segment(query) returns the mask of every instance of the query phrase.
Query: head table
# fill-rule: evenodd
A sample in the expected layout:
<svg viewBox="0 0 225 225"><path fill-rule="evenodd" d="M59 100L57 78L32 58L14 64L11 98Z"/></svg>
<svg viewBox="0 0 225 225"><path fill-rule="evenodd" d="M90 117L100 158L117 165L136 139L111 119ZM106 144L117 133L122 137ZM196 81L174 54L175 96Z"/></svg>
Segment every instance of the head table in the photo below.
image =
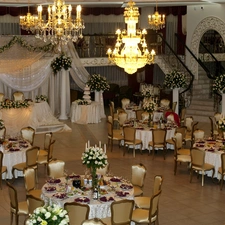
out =
<svg viewBox="0 0 225 225"><path fill-rule="evenodd" d="M93 193L90 185L88 184L84 185L84 176L81 176L73 174L66 179L65 177L58 179L50 179L46 182L42 188L42 198L46 203L50 204L56 204L63 207L66 202L78 202L84 204L88 204L90 207L89 218L105 218L111 216L110 206L113 201L118 201L124 199L133 199L133 186L129 183L121 178L117 177L108 177L104 176L104 181L107 182L107 185L100 186L99 197L96 201L93 198ZM75 188L72 184L74 179L81 179L81 184L82 184L81 188Z"/></svg>

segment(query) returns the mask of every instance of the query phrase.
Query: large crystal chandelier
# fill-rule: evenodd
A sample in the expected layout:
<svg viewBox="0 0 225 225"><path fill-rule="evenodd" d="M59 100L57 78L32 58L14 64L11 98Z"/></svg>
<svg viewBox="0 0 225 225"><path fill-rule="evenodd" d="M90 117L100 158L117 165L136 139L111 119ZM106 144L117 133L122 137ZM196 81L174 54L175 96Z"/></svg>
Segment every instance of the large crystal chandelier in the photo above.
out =
<svg viewBox="0 0 225 225"><path fill-rule="evenodd" d="M153 50L149 53L146 42L145 37L147 33L146 29L140 30L136 30L136 25L138 22L139 12L138 7L135 7L135 3L131 0L128 4L128 7L125 8L124 14L125 22L127 25L127 30L122 30L124 31L118 30L116 31L117 39L115 47L113 51L109 48L107 52L109 60L125 70L128 74L132 74L136 72L138 68L143 68L146 64L150 64L154 62L155 51Z"/></svg>
<svg viewBox="0 0 225 225"><path fill-rule="evenodd" d="M148 17L148 21L150 26L150 29L157 30L161 29L165 27L165 15L162 15L158 13L157 6L157 1L156 4L156 10L154 14L153 15L149 15Z"/></svg>
<svg viewBox="0 0 225 225"><path fill-rule="evenodd" d="M48 20L46 21L45 22L42 18L42 5L38 6L38 21L35 31L36 29L36 37L44 40L45 41L50 40L54 44L67 44L70 39L74 42L76 42L78 38L78 37L82 38L82 31L84 28L84 22L81 18L81 7L79 4L76 8L76 17L73 21L71 14L72 10L72 6L71 5L67 5L63 2L60 0L55 0L53 5L49 5L48 8Z"/></svg>
<svg viewBox="0 0 225 225"><path fill-rule="evenodd" d="M20 25L23 30L34 32L36 26L38 21L38 17L36 16L32 16L29 9L29 2L28 4L28 12L26 16L20 16Z"/></svg>

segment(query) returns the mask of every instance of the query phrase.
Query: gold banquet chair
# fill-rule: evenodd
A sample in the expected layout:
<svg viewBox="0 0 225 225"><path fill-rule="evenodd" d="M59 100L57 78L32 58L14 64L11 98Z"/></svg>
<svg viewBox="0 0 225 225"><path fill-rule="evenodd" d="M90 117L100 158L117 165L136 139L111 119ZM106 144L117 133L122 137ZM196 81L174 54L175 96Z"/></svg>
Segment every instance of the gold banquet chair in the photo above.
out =
<svg viewBox="0 0 225 225"><path fill-rule="evenodd" d="M16 101L24 101L25 97L24 99L24 93L19 91L17 91L13 93L13 100Z"/></svg>
<svg viewBox="0 0 225 225"><path fill-rule="evenodd" d="M191 164L190 181L191 184L192 180L193 172L196 171L199 173L200 171L202 174L202 186L204 186L204 176L206 171L210 171L211 170L213 171L212 175L212 179L213 179L215 171L215 169L213 165L206 163L205 162L205 150L200 149L196 148L192 148L191 153Z"/></svg>
<svg viewBox="0 0 225 225"><path fill-rule="evenodd" d="M162 107L166 109L169 109L170 107L170 100L168 99L161 99L160 102L160 107Z"/></svg>
<svg viewBox="0 0 225 225"><path fill-rule="evenodd" d="M97 218L92 218L94 219L90 219L83 221L81 225L106 225L101 219Z"/></svg>
<svg viewBox="0 0 225 225"><path fill-rule="evenodd" d="M54 178L60 178L64 176L64 174L65 162L61 160L53 160L49 162L48 165L48 176Z"/></svg>
<svg viewBox="0 0 225 225"><path fill-rule="evenodd" d="M142 120L142 112L143 114L144 110L140 109L135 111L136 115L136 119L138 120Z"/></svg>
<svg viewBox="0 0 225 225"><path fill-rule="evenodd" d="M221 156L221 167L218 168L218 173L221 175L220 184L221 182L220 186L220 190L222 190L223 186L224 179L225 173L225 153L222 153Z"/></svg>
<svg viewBox="0 0 225 225"><path fill-rule="evenodd" d="M1 139L5 139L6 131L6 127L2 127L4 128L0 129L0 137Z"/></svg>
<svg viewBox="0 0 225 225"><path fill-rule="evenodd" d="M125 110L126 108L130 103L130 99L126 98L122 98L124 99L121 99L121 104L123 109Z"/></svg>
<svg viewBox="0 0 225 225"><path fill-rule="evenodd" d="M36 177L35 170L32 168L25 168L24 171L24 175L25 187L27 194L27 195L31 195L35 197L35 198L39 198L40 200L41 196L41 192L42 193L41 189L36 189Z"/></svg>
<svg viewBox="0 0 225 225"><path fill-rule="evenodd" d="M81 204L76 202L67 202L64 204L64 208L68 213L70 223L68 224L73 225L83 224L81 223L89 218L88 217L90 209L89 205L85 204Z"/></svg>
<svg viewBox="0 0 225 225"><path fill-rule="evenodd" d="M49 147L52 141L52 139L53 133L51 132L47 133L45 133L44 138L44 145L43 149L40 149L39 151L39 155L47 155L48 153Z"/></svg>
<svg viewBox="0 0 225 225"><path fill-rule="evenodd" d="M135 205L137 208L148 209L150 208L151 197L145 196L139 196L141 197L136 197L134 198L135 204ZM157 194L161 189L163 181L163 177L161 175L157 175L154 177L153 194L153 195Z"/></svg>
<svg viewBox="0 0 225 225"><path fill-rule="evenodd" d="M133 186L134 190L134 196L141 196L143 195L143 191L144 183L146 175L147 170L145 166L144 165L140 163L141 164L133 165L132 164L131 171L131 182Z"/></svg>
<svg viewBox="0 0 225 225"><path fill-rule="evenodd" d="M137 208L138 209L133 210L132 219L130 220L136 223L134 224L149 224L147 225L154 224L159 224L158 219L158 211L159 199L162 191L160 190L155 194L151 197L150 202L150 206L149 210Z"/></svg>
<svg viewBox="0 0 225 225"><path fill-rule="evenodd" d="M27 126L29 127L22 128L20 132L21 134L22 139L26 140L27 141L32 145L33 145L35 133L35 130L31 127Z"/></svg>
<svg viewBox="0 0 225 225"><path fill-rule="evenodd" d="M210 128L211 133L210 131L211 135L211 136L214 140L214 137L216 139L219 134L219 131L217 126L216 126L214 118L209 116L211 130Z"/></svg>
<svg viewBox="0 0 225 225"><path fill-rule="evenodd" d="M125 150L127 145L128 149L129 152L129 146L133 146L133 157L135 157L135 151L136 151L135 147L138 145L140 145L140 151L142 154L142 140L138 139L136 139L136 129L132 127L123 127L124 141L124 151L123 155L125 155Z"/></svg>
<svg viewBox="0 0 225 225"><path fill-rule="evenodd" d="M133 210L134 206L134 200L124 199L125 200L115 201L111 204L111 217L103 218L102 221L108 225L126 225L130 224Z"/></svg>
<svg viewBox="0 0 225 225"><path fill-rule="evenodd" d="M12 185L7 182L8 189L9 193L10 205L10 224L13 224L13 218L14 214L15 216L16 225L19 225L19 216L22 215L28 215L28 206L27 201L25 201L19 202L18 199L17 191Z"/></svg>
<svg viewBox="0 0 225 225"><path fill-rule="evenodd" d="M0 151L0 172L1 170L0 179L0 187L2 190L2 174L6 173L5 174L5 179L6 181L7 173L7 167L2 165L3 161L3 159L4 155L2 151Z"/></svg>
<svg viewBox="0 0 225 225"><path fill-rule="evenodd" d="M35 169L36 175L37 177L37 163L39 147L33 147L29 149L26 152L26 161L21 163L15 164L12 168L13 182L15 179L15 170L20 171L24 171L25 168L31 168Z"/></svg>
<svg viewBox="0 0 225 225"><path fill-rule="evenodd" d="M106 166L102 168L97 169L96 172L96 173L104 176L108 174L110 165L109 162L108 162Z"/></svg>
<svg viewBox="0 0 225 225"><path fill-rule="evenodd" d="M44 200L43 200L39 198L34 197L36 196L30 195L29 194L27 195L26 196L28 206L28 210L29 214L33 214L34 210L39 207L43 207L45 204Z"/></svg>
<svg viewBox="0 0 225 225"><path fill-rule="evenodd" d="M5 99L5 95L2 93L0 93L0 102L3 102Z"/></svg>

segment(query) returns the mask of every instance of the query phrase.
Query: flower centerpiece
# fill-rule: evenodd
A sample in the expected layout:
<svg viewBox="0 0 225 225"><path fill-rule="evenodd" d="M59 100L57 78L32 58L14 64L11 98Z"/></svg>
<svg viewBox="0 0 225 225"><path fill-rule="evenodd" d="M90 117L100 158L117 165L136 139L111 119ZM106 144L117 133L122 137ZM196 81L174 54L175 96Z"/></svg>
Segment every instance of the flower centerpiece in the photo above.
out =
<svg viewBox="0 0 225 225"><path fill-rule="evenodd" d="M141 92L142 96L146 98L146 97L150 97L154 95L154 86L150 84L150 85L145 84L145 85L142 86L142 88Z"/></svg>
<svg viewBox="0 0 225 225"><path fill-rule="evenodd" d="M85 152L83 153L81 159L82 159L82 163L88 167L91 171L92 179L92 184L93 190L97 185L97 183L98 181L96 177L96 173L97 169L104 168L108 163L107 159L107 155L105 153L102 148L98 147L88 147L90 148L86 148Z"/></svg>
<svg viewBox="0 0 225 225"><path fill-rule="evenodd" d="M225 119L223 115L218 121L218 127L221 132L222 130L224 140L225 138Z"/></svg>
<svg viewBox="0 0 225 225"><path fill-rule="evenodd" d="M34 213L29 216L28 223L26 224L31 225L48 225L46 224L53 225L68 225L69 223L69 219L67 211L57 205L53 205L49 206L39 207L34 210Z"/></svg>
<svg viewBox="0 0 225 225"><path fill-rule="evenodd" d="M60 56L55 58L51 63L51 67L53 71L54 74L58 74L56 73L62 70L63 67L65 70L69 70L67 69L71 68L71 66L72 62L71 57L66 56L63 52Z"/></svg>
<svg viewBox="0 0 225 225"><path fill-rule="evenodd" d="M1 118L0 120L0 130L4 128L5 128L4 122Z"/></svg>
<svg viewBox="0 0 225 225"><path fill-rule="evenodd" d="M186 85L186 78L185 74L177 71L178 70L174 70L172 71L168 74L166 74L164 81L164 86L167 88L173 89L176 88L182 88L186 87L187 83Z"/></svg>
<svg viewBox="0 0 225 225"><path fill-rule="evenodd" d="M38 102L44 101L48 102L48 99L46 95L39 95L41 96L36 96L35 101Z"/></svg>
<svg viewBox="0 0 225 225"><path fill-rule="evenodd" d="M221 74L221 75L217 77L213 85L213 91L224 93L225 93L225 74Z"/></svg>
<svg viewBox="0 0 225 225"><path fill-rule="evenodd" d="M146 110L149 114L149 126L151 126L152 116L153 111L156 111L157 109L157 104L151 99L153 98L144 98L143 101L143 106L142 106L145 112Z"/></svg>
<svg viewBox="0 0 225 225"><path fill-rule="evenodd" d="M89 81L88 79L87 85L90 87L91 91L104 91L109 90L110 87L105 77L104 77L99 74L92 74L94 75L90 76Z"/></svg>
<svg viewBox="0 0 225 225"><path fill-rule="evenodd" d="M0 102L0 109L8 109L12 108L16 109L21 108L28 108L30 105L28 101L27 100L21 101L13 101L8 99L4 100L6 101Z"/></svg>

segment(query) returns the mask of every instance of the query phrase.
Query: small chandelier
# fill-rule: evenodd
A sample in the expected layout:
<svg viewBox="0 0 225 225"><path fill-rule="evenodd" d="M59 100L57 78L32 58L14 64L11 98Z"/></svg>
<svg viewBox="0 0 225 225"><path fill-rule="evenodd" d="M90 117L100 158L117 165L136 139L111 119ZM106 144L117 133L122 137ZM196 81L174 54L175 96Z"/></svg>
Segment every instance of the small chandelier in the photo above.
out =
<svg viewBox="0 0 225 225"><path fill-rule="evenodd" d="M139 12L138 7L135 7L135 3L131 0L128 4L128 7L125 8L124 14L125 22L127 25L127 30L122 30L116 30L117 38L116 44L114 50L108 49L107 53L109 60L125 70L128 74L132 74L136 72L138 68L143 68L146 64L150 64L154 62L155 51L153 50L149 53L146 42L145 37L147 33L146 29L140 30L136 30L136 25L138 22Z"/></svg>
<svg viewBox="0 0 225 225"><path fill-rule="evenodd" d="M38 18L37 16L32 16L29 9L29 2L28 4L28 12L26 16L20 16L20 22L19 22L22 29L28 31L34 32L35 28L37 24Z"/></svg>
<svg viewBox="0 0 225 225"><path fill-rule="evenodd" d="M78 37L83 38L82 31L85 27L84 26L84 22L81 18L81 7L79 4L76 8L76 19L73 20L71 14L72 10L72 6L71 5L67 5L61 0L55 0L53 5L49 5L48 8L48 20L45 22L42 18L42 5L38 6L38 23L35 30L36 30L36 37L42 39L46 42L48 40L52 40L50 41L54 44L67 44L70 39L74 42L78 41Z"/></svg>
<svg viewBox="0 0 225 225"><path fill-rule="evenodd" d="M156 10L154 14L153 15L149 15L148 17L148 21L150 26L150 29L157 30L161 29L165 27L165 15L160 15L157 10L157 1L156 3Z"/></svg>

